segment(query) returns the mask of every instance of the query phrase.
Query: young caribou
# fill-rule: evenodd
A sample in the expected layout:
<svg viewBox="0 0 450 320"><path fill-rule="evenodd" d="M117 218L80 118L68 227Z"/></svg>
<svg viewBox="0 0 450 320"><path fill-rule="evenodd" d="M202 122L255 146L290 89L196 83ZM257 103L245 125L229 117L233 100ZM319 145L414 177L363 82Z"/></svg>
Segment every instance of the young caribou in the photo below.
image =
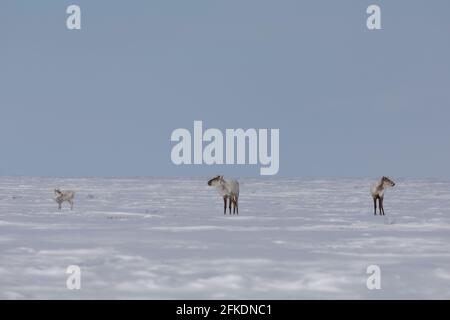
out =
<svg viewBox="0 0 450 320"><path fill-rule="evenodd" d="M229 214L231 214L231 209L233 204L233 214L238 214L239 184L237 180L229 179L231 180L226 180L221 176L217 176L208 181L208 186L214 186L223 198L224 202L224 214L226 214L227 204L227 200L229 203Z"/></svg>
<svg viewBox="0 0 450 320"><path fill-rule="evenodd" d="M74 202L73 202L75 194L75 192L73 191L62 191L58 189L55 189L55 200L58 204L58 209L61 210L63 201L64 202L68 202L71 206L71 210L73 210Z"/></svg>
<svg viewBox="0 0 450 320"><path fill-rule="evenodd" d="M395 183L387 177L383 176L380 180L373 185L371 189L371 194L373 199L374 205L374 215L376 215L377 204L377 200L378 200L379 206L379 211L380 215L385 215L384 210L383 202L384 198L384 193L386 188L395 186Z"/></svg>

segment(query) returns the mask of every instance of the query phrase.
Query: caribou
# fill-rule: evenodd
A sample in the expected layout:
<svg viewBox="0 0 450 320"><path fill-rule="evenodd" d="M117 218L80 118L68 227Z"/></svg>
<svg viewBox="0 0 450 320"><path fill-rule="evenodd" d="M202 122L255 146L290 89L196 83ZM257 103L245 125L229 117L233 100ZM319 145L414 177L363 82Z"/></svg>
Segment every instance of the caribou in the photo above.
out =
<svg viewBox="0 0 450 320"><path fill-rule="evenodd" d="M58 189L55 189L55 200L58 204L58 209L61 210L62 208L62 203L64 202L68 202L71 206L71 210L73 210L75 193L74 191L62 191Z"/></svg>
<svg viewBox="0 0 450 320"><path fill-rule="evenodd" d="M238 181L233 179L225 180L223 176L218 175L208 181L208 186L212 186L216 188L219 194L223 197L224 203L224 214L226 214L227 206L228 201L229 214L231 215L231 210L233 205L233 214L239 214L238 210L239 206L238 204L239 194L239 185Z"/></svg>
<svg viewBox="0 0 450 320"><path fill-rule="evenodd" d="M381 215L385 215L383 203L384 199L384 193L386 188L395 186L395 182L384 176L372 186L371 190L371 194L373 199L374 207L374 215L376 215L377 204L377 200L378 200L379 214Z"/></svg>

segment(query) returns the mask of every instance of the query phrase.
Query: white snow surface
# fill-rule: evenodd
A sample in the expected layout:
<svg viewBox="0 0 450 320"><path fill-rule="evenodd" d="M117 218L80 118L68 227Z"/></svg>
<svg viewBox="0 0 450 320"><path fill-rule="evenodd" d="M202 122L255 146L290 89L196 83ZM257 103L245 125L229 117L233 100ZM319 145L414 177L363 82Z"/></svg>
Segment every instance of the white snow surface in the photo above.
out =
<svg viewBox="0 0 450 320"><path fill-rule="evenodd" d="M450 299L450 182L434 180L398 180L395 187L387 191L385 198L386 217L373 215L373 205L369 190L374 179L240 178L240 216L223 215L223 201L207 183L208 178L66 178L0 177L0 299L323 299ZM60 212L52 197L54 188L76 191L74 211L70 211L67 203ZM66 289L66 267L77 264L81 269L81 290ZM369 290L366 285L368 265L378 265L381 269L381 290Z"/></svg>

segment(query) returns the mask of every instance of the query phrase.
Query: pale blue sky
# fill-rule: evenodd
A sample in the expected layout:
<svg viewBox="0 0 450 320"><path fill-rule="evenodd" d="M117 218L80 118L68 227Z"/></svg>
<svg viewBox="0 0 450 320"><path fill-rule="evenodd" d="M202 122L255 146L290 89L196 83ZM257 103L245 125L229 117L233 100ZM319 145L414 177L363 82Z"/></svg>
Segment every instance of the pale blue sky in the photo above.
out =
<svg viewBox="0 0 450 320"><path fill-rule="evenodd" d="M0 175L76 176L209 175L220 173L236 176L259 175L259 166L174 166L170 159L170 135L175 128L192 128L194 120L203 120L204 126L218 128L280 128L280 176L377 176L450 178L450 2L446 0L422 1L300 0L132 1L39 1L1 0L0 8ZM82 31L68 31L65 25L65 9L71 3L82 7ZM381 5L383 30L372 32L366 29L366 7L373 3Z"/></svg>

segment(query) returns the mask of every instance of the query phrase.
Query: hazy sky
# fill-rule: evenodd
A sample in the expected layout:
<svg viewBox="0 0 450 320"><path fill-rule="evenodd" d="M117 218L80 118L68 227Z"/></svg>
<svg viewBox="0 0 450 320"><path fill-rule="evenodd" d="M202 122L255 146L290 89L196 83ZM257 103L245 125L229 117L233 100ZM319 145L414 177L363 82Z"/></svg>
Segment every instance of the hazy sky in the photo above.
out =
<svg viewBox="0 0 450 320"><path fill-rule="evenodd" d="M193 120L202 120L205 128L280 128L280 176L355 176L374 177L385 174L395 177L425 177L450 178L450 1L397 0L393 1L335 0L272 0L84 1L39 1L1 0L0 7L0 175L113 176L164 175L190 176L222 173L235 176L259 175L259 166L175 166L170 159L171 148L170 135L175 128L193 129ZM369 31L366 27L366 9L369 4L379 4L382 10L382 31ZM69 31L66 27L66 7L71 4L79 4L82 11L82 31Z"/></svg>

